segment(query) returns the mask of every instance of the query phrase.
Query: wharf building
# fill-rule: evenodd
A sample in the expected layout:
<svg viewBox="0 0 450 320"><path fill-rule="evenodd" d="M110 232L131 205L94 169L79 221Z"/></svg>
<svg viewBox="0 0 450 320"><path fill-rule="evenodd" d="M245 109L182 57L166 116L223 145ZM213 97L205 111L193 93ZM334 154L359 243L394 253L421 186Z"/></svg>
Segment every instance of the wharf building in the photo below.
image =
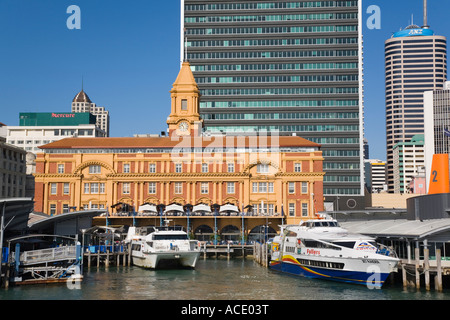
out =
<svg viewBox="0 0 450 320"><path fill-rule="evenodd" d="M188 62L184 62L171 91L171 111L167 121L169 135L162 137L139 137L67 138L39 147L44 151L36 156L36 174L35 211L51 214L60 214L75 209L104 209L109 211L108 216L95 218L98 224L131 225L133 220L139 225L160 225L161 214L172 220L171 224L182 225L197 235L211 232L217 226L222 232L240 234L242 220L246 221L245 230L248 234L265 226L274 231L282 222L293 223L315 217L317 211L323 211L323 158L320 145L297 136L259 135L250 136L202 135L203 120L199 113L199 90ZM140 208L146 204L158 210L153 212L141 212ZM132 208L133 217L116 208ZM198 206L202 206L202 212L194 211ZM181 208L178 213L170 208Z"/></svg>
<svg viewBox="0 0 450 320"><path fill-rule="evenodd" d="M221 132L238 135L262 132L277 133L281 135L296 135L321 145L324 158L324 196L328 206L349 209L363 207L364 185L363 152L363 91L361 15L361 1L253 1L181 0L180 59L189 61L201 94L200 113L204 121L204 130L213 134Z"/></svg>
<svg viewBox="0 0 450 320"><path fill-rule="evenodd" d="M393 34L391 38L385 41L385 68L386 90L386 135L387 157L387 180L389 192L396 192L394 184L394 148L397 144L410 141L415 135L424 134L424 105L423 92L433 90L442 90L447 77L447 37L437 35L425 24L424 28L413 24L404 29Z"/></svg>

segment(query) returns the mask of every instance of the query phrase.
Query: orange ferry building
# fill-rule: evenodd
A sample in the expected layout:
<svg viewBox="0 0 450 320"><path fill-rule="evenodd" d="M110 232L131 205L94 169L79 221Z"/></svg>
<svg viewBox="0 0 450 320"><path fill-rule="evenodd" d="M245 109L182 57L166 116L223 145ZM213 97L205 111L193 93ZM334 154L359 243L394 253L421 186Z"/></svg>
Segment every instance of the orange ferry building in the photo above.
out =
<svg viewBox="0 0 450 320"><path fill-rule="evenodd" d="M184 62L171 91L171 112L167 120L169 136L149 137L92 138L68 138L42 146L43 153L37 154L35 181L35 211L53 215L83 209L106 209L109 215L93 219L96 225L160 225L162 219L169 219L171 225L183 225L197 238L211 233L216 228L223 239L234 239L232 235L258 233L267 225L271 233L276 232L281 223L298 223L302 220L314 218L316 213L323 210L323 186L322 153L319 145L297 136L260 135L250 136L207 136L202 133L203 122L199 114L199 91L188 62ZM150 211L141 210L146 203ZM124 213L124 208L131 212Z"/></svg>

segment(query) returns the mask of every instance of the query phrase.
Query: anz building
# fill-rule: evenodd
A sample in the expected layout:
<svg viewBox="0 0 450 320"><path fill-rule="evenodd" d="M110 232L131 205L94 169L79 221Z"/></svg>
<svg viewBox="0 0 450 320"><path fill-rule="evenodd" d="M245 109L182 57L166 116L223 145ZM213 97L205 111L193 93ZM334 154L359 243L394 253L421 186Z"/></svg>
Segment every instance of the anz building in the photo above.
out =
<svg viewBox="0 0 450 320"><path fill-rule="evenodd" d="M316 1L264 0L247 1L238 0L181 0L181 46L180 60L188 60L201 92L200 109L206 133L215 134L225 133L235 135L262 134L297 135L322 145L324 158L323 169L326 173L324 180L325 205L330 209L346 209L359 208L364 205L363 155L361 151L363 142L363 110L361 4L356 0Z"/></svg>
<svg viewBox="0 0 450 320"><path fill-rule="evenodd" d="M410 142L413 136L424 133L424 101L423 96L425 91L442 90L447 77L447 42L446 37L437 35L425 24L424 28L416 25L411 25L404 29L393 34L391 38L385 41L386 114L387 176L387 181L389 192L394 191L394 148L397 144Z"/></svg>

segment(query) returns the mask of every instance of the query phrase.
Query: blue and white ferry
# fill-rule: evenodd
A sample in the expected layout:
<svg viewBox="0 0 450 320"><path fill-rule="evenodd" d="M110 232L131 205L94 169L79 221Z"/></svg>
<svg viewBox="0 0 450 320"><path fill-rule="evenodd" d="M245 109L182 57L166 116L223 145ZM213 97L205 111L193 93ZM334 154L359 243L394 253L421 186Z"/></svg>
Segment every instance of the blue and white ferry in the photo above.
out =
<svg viewBox="0 0 450 320"><path fill-rule="evenodd" d="M277 271L314 278L324 279L356 284L366 285L371 288L381 288L390 273L397 272L398 259L394 251L380 245L375 242L373 238L368 237L358 234L349 234L347 230L340 227L337 221L327 216L322 219L315 219L302 222L298 225L283 225L279 236L274 237L271 247L271 255L270 268Z"/></svg>

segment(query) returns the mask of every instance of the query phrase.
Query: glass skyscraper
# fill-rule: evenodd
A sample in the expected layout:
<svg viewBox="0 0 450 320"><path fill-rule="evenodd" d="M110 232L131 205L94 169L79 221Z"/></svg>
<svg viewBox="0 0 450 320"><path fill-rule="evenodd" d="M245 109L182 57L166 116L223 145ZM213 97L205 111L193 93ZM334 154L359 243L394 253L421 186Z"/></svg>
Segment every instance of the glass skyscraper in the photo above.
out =
<svg viewBox="0 0 450 320"><path fill-rule="evenodd" d="M211 133L250 134L265 132L277 132L281 135L297 135L322 145L324 159L324 194L326 203L342 208L358 208L358 202L364 194L363 153L363 111L361 2L356 0L312 1L270 1L181 0L180 60L188 59L201 92L200 111L206 130Z"/></svg>

